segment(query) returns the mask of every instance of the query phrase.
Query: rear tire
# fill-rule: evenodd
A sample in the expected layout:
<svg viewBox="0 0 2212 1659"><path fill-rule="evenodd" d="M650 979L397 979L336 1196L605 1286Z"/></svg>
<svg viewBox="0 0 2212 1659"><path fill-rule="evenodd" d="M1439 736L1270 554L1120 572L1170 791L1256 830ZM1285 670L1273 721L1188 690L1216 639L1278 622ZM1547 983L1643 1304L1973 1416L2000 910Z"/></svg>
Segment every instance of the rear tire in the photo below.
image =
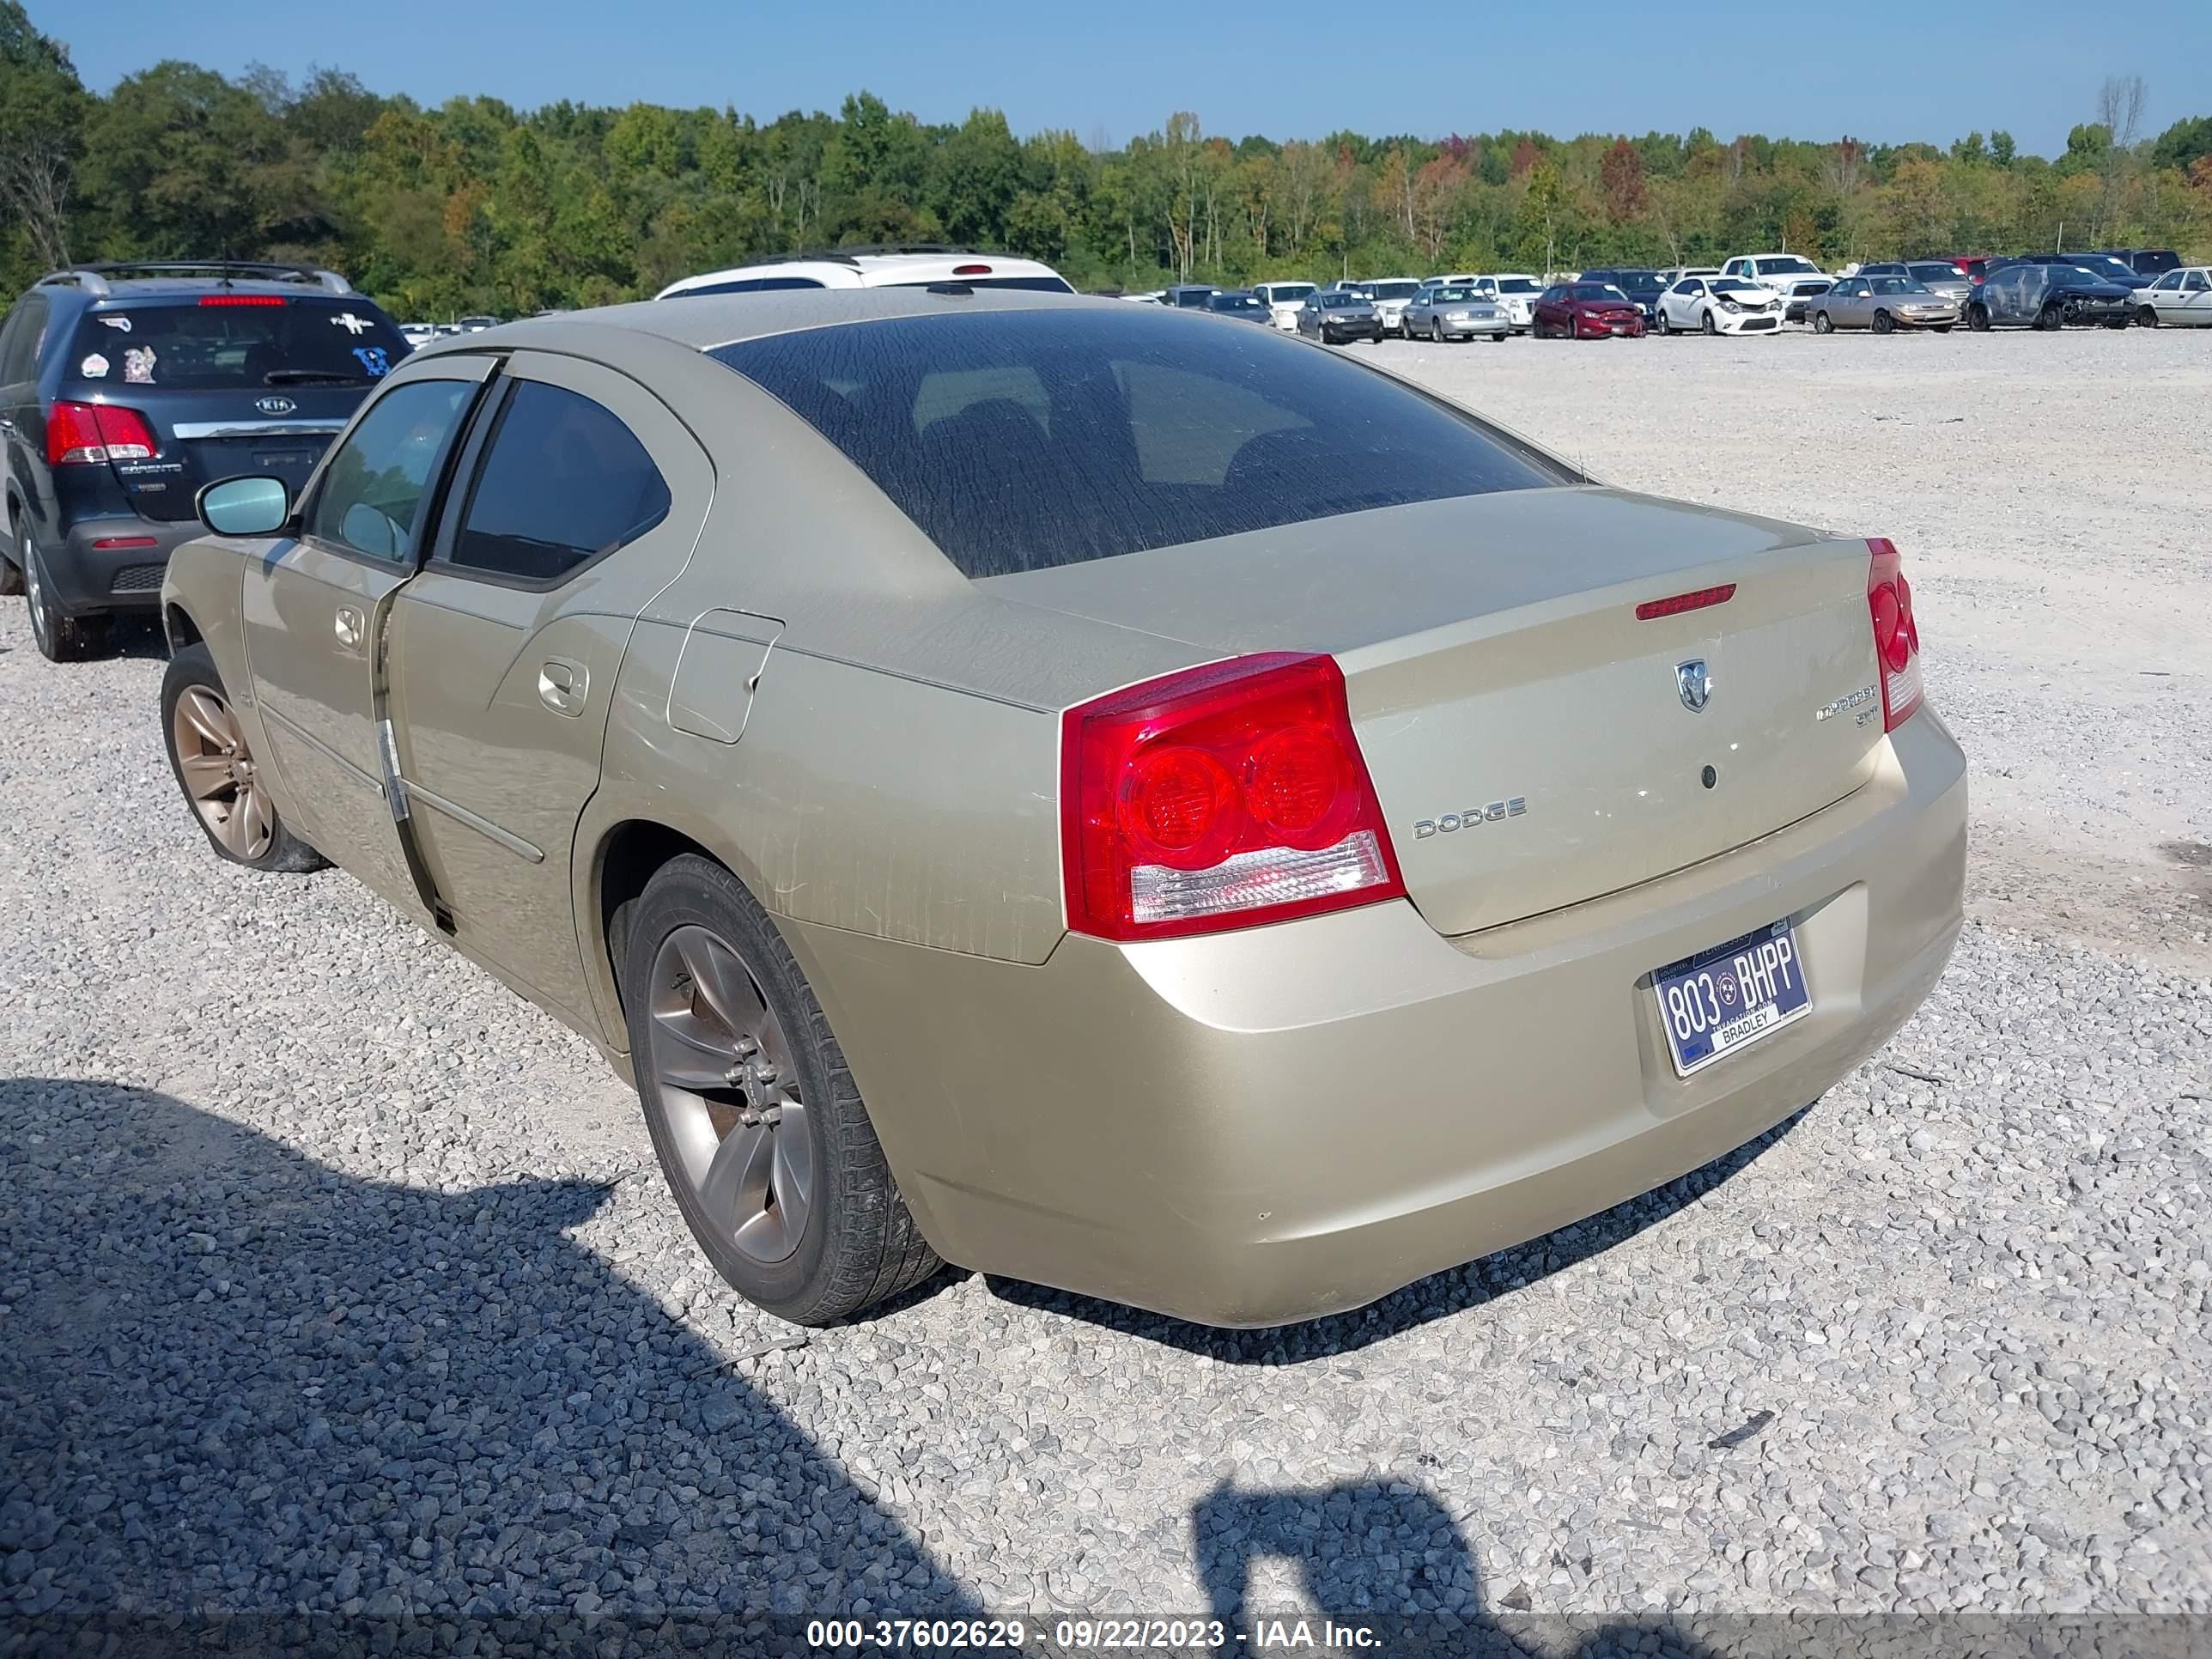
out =
<svg viewBox="0 0 2212 1659"><path fill-rule="evenodd" d="M804 1325L828 1325L921 1282L941 1266L906 1208L828 1019L773 922L734 875L705 857L688 854L673 859L650 880L627 921L620 970L625 1015L640 1097L658 1158L687 1224L719 1274L743 1296L775 1316ZM671 1053L671 1029L706 1036L759 1024L754 1054L790 1071L737 1087L669 1083L660 1057ZM782 1134L795 1115L801 1145L763 1146L759 1160L770 1165L757 1184L743 1176L719 1182L712 1164L732 1137ZM690 969L698 946L711 945L722 977L711 986ZM771 1097L781 1103L772 1125L746 1125L738 1115ZM738 1020L716 1012L743 1001Z"/></svg>
<svg viewBox="0 0 2212 1659"><path fill-rule="evenodd" d="M162 727L173 775L216 854L226 861L270 873L307 873L326 867L329 862L310 844L290 832L265 788L255 781L254 758L235 718L211 654L204 643L179 649L165 671L161 694Z"/></svg>
<svg viewBox="0 0 2212 1659"><path fill-rule="evenodd" d="M27 526L18 526L16 562L23 574L26 596L34 642L43 656L55 663L81 662L100 653L106 642L108 619L104 616L73 617L63 613L53 602L33 539Z"/></svg>

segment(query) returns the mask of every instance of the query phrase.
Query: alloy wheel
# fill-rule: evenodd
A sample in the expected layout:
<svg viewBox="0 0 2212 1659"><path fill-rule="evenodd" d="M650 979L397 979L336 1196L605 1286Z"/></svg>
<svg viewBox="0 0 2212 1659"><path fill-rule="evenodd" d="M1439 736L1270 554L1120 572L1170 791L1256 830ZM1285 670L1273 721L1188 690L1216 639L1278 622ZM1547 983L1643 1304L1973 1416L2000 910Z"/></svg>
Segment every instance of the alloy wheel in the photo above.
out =
<svg viewBox="0 0 2212 1659"><path fill-rule="evenodd" d="M651 1090L676 1151L676 1177L687 1183L696 1212L741 1254L763 1265L783 1261L799 1249L811 1211L815 1179L811 1146L797 1066L781 1021L767 1004L755 977L729 944L704 927L688 924L672 932L653 958L649 1006Z"/></svg>
<svg viewBox="0 0 2212 1659"><path fill-rule="evenodd" d="M221 847L241 861L252 862L268 854L276 831L276 817L234 711L219 694L206 686L191 686L177 699L171 731L179 769L194 810Z"/></svg>
<svg viewBox="0 0 2212 1659"><path fill-rule="evenodd" d="M51 619L46 607L46 600L35 549L27 533L19 543L19 554L24 574L27 606L34 638L43 653L52 656Z"/></svg>

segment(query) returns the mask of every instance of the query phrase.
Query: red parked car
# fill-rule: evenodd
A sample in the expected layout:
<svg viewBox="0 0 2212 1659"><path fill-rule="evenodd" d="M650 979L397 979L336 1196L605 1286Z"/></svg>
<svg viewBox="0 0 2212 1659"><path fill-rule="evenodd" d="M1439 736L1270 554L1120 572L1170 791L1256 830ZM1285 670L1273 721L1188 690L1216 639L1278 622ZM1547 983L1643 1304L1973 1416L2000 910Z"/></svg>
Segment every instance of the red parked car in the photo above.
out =
<svg viewBox="0 0 2212 1659"><path fill-rule="evenodd" d="M1976 286L1979 286L1987 275L1987 269L1996 256L1947 256L1948 262L1954 265Z"/></svg>
<svg viewBox="0 0 2212 1659"><path fill-rule="evenodd" d="M1641 337L1645 332L1641 309L1620 289L1607 283L1573 283L1554 285L1538 298L1532 313L1532 332L1534 337L1590 339L1614 337Z"/></svg>

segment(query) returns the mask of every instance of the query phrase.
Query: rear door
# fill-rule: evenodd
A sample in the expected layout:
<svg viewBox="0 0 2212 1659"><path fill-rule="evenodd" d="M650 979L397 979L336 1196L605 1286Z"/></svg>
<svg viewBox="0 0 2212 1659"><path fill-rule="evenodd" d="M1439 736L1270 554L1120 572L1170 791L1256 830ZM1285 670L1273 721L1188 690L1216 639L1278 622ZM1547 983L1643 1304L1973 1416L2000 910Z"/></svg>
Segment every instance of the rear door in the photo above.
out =
<svg viewBox="0 0 2212 1659"><path fill-rule="evenodd" d="M612 687L638 611L684 568L711 501L714 474L703 450L665 406L634 380L602 366L544 353L511 357L460 466L426 566L394 599L389 632L393 719L414 836L458 940L551 1005L588 1021L591 1015L571 897L572 848L576 822L596 787Z"/></svg>
<svg viewBox="0 0 2212 1659"><path fill-rule="evenodd" d="M410 575L460 434L495 362L489 357L452 356L386 389L362 413L314 481L297 517L298 536L274 542L262 562L246 570L241 609L248 661L269 748L283 782L282 801L317 848L410 915L422 909L387 801L380 726L380 666L374 651L384 609Z"/></svg>
<svg viewBox="0 0 2212 1659"><path fill-rule="evenodd" d="M2188 325L2201 325L2212 324L2212 279L2204 270L2190 270L2182 275L2180 314L2176 319Z"/></svg>

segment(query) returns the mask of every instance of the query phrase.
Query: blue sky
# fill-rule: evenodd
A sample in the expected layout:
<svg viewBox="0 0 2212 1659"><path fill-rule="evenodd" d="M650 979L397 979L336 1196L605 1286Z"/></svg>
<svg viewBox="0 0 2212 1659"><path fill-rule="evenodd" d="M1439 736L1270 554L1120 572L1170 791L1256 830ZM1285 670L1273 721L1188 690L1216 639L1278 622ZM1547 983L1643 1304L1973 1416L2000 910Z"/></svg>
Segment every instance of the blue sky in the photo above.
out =
<svg viewBox="0 0 2212 1659"><path fill-rule="evenodd" d="M2008 129L2024 149L2051 154L2075 121L2088 119L2105 74L2141 72L2149 83L2148 135L2185 115L2212 113L2212 5L2192 0L2159 8L2160 27L2088 28L2075 0L1937 0L1927 5L1825 3L1692 6L1589 0L1576 3L1314 4L1273 0L1205 6L1197 0L953 0L939 5L853 0L834 7L679 0L629 6L538 0L526 8L406 0L343 8L292 0L102 0L90 7L31 0L33 21L67 42L86 82L100 89L167 56L234 73L256 58L294 74L316 63L349 69L372 88L434 104L454 94L489 93L523 107L563 98L602 104L731 105L765 119L793 107L835 109L845 93L865 88L930 121L957 120L978 104L1002 108L1018 133L1058 126L1119 144L1182 108L1197 112L1207 133L1312 137L1345 126L1372 135L1533 127L1555 133L1711 128L1717 134L1947 143L1970 130ZM1405 45L1395 36L1420 16L1447 19L1453 34L1491 33L1494 46ZM1703 23L1719 15L1751 37L1716 42ZM1692 39L1661 40L1657 23L1671 15Z"/></svg>

